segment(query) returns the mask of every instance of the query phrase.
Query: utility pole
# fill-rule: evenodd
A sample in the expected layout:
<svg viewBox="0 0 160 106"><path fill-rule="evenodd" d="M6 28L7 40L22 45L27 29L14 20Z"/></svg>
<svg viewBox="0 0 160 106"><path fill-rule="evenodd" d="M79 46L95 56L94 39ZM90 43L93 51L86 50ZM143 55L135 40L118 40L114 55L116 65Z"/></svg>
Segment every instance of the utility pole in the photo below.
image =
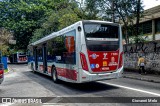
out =
<svg viewBox="0 0 160 106"><path fill-rule="evenodd" d="M115 22L115 18L114 13L115 9L114 11L115 7L114 9L114 0L112 0L112 7L111 5L112 13L112 22Z"/></svg>
<svg viewBox="0 0 160 106"><path fill-rule="evenodd" d="M141 0L138 0L137 3L137 11L136 16L137 14L136 27L136 36L138 36L139 32L139 24L140 12L140 4Z"/></svg>

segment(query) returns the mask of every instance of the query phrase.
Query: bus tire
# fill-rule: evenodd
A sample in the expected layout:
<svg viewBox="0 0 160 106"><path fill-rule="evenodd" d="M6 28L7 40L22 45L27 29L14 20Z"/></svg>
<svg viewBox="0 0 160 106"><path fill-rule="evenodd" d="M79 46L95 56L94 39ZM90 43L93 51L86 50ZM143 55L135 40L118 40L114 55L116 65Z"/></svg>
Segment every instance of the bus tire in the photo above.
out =
<svg viewBox="0 0 160 106"><path fill-rule="evenodd" d="M52 79L54 83L58 83L59 80L58 79L57 72L55 67L53 67L52 70Z"/></svg>

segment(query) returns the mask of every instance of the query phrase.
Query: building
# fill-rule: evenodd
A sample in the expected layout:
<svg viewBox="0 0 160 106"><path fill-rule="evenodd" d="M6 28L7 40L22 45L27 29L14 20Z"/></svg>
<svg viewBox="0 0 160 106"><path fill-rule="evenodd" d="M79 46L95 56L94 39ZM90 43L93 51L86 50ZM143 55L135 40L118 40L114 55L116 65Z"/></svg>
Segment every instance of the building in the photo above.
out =
<svg viewBox="0 0 160 106"><path fill-rule="evenodd" d="M143 14L143 18L140 18L140 22L139 27L140 36L142 36L145 40L150 41L156 40L160 40L160 5L157 6L146 10L145 10ZM130 40L132 40L133 36L132 37L131 35Z"/></svg>

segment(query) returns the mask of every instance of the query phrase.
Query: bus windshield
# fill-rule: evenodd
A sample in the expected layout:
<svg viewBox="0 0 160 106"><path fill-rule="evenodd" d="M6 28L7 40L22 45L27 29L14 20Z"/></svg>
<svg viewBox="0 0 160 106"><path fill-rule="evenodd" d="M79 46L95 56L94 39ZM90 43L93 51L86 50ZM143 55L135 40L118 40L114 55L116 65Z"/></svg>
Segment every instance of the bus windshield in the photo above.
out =
<svg viewBox="0 0 160 106"><path fill-rule="evenodd" d="M116 51L119 47L119 27L117 26L112 26L112 25L93 23L95 24L84 24L84 29L86 41L86 43L88 50L93 51Z"/></svg>

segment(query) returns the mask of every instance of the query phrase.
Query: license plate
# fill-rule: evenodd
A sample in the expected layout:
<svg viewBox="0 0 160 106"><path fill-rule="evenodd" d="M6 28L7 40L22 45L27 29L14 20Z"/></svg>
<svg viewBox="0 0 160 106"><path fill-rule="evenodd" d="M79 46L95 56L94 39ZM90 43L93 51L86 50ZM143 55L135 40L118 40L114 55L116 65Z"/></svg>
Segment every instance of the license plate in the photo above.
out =
<svg viewBox="0 0 160 106"><path fill-rule="evenodd" d="M109 67L102 67L102 69L101 67L102 71L108 71L109 69Z"/></svg>

